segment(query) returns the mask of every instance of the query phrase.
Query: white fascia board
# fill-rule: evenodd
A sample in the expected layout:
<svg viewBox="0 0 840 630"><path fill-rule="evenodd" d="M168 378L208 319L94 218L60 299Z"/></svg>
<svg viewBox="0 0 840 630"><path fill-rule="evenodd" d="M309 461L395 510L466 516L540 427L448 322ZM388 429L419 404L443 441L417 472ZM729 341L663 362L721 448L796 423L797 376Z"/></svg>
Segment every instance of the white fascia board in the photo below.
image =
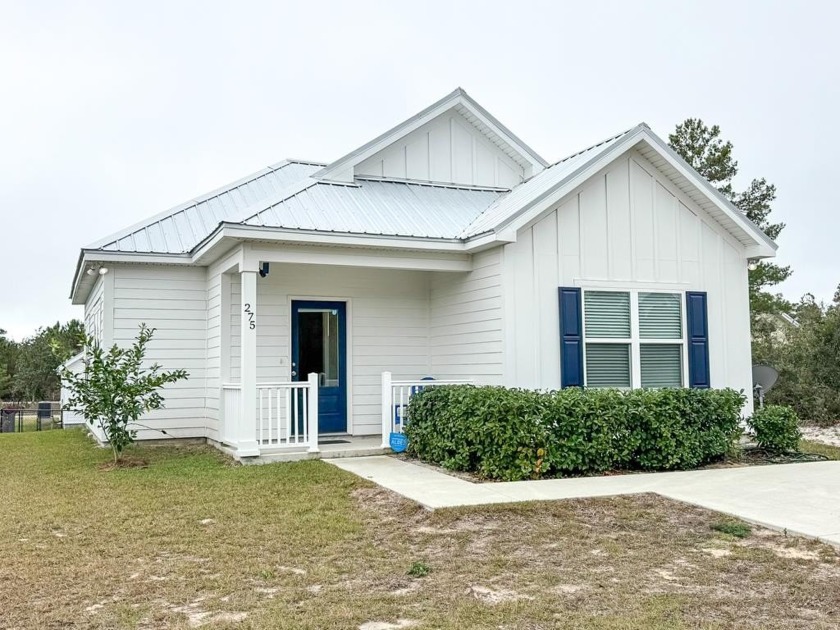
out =
<svg viewBox="0 0 840 630"><path fill-rule="evenodd" d="M584 164L543 194L527 202L520 211L495 227L494 231L500 235L506 235L507 239L515 240L515 236L511 237L511 232L516 232L606 167L627 151L643 142L653 149L677 171L736 223L752 240L754 244L746 248L748 257L774 257L778 246L759 228L671 149L644 124L640 124L594 160Z"/></svg>
<svg viewBox="0 0 840 630"><path fill-rule="evenodd" d="M462 104L469 109L474 116L490 128L510 145L534 167L532 175L548 167L549 163L524 142L464 91L461 91Z"/></svg>
<svg viewBox="0 0 840 630"><path fill-rule="evenodd" d="M644 138L648 145L655 150L678 172L702 192L720 209L745 231L755 241L755 246L750 248L762 252L761 256L775 256L778 245L771 239L753 222L683 159L660 138L648 128L644 133Z"/></svg>
<svg viewBox="0 0 840 630"><path fill-rule="evenodd" d="M464 107L501 137L530 163L536 172L548 166L547 162L505 127L460 88L456 90L430 106L367 143L326 166L312 175L313 178L328 181L353 182L353 167L442 114L459 105Z"/></svg>
<svg viewBox="0 0 840 630"><path fill-rule="evenodd" d="M77 264L70 295L71 302L75 305L84 304L92 285L85 287L86 270L88 263L131 263L177 265L187 265L192 263L190 254L156 254L82 249Z"/></svg>
<svg viewBox="0 0 840 630"><path fill-rule="evenodd" d="M571 191L577 188L611 163L619 156L638 143L644 132L644 127L639 125L594 159L581 165L578 169L573 171L551 188L529 201L515 214L493 228L496 233L507 234L508 238L515 240L515 236L510 237L517 232L540 214L557 203Z"/></svg>
<svg viewBox="0 0 840 630"><path fill-rule="evenodd" d="M471 256L464 253L455 254L451 253L391 250L331 246L277 245L254 243L248 253L253 259L255 267L261 262L285 264L312 264L338 266L450 272L464 272L472 270Z"/></svg>

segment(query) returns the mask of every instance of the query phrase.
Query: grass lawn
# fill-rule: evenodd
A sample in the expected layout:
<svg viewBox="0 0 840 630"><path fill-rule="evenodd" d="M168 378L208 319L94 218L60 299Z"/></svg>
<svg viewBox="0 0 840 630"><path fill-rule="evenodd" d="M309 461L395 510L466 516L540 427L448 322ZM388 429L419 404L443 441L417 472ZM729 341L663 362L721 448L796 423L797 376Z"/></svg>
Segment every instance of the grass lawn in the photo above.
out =
<svg viewBox="0 0 840 630"><path fill-rule="evenodd" d="M800 440L800 450L804 453L812 453L822 455L832 460L840 460L840 447L829 445L814 441Z"/></svg>
<svg viewBox="0 0 840 630"><path fill-rule="evenodd" d="M323 462L308 462L248 467L235 466L210 447L143 446L132 449L132 456L148 460L150 467L102 471L96 465L109 461L110 451L94 448L82 432L72 430L0 436L0 628L399 628L611 628L828 628L840 625L840 559L831 547L753 527L751 531L717 514L649 495L435 511L430 512Z"/></svg>

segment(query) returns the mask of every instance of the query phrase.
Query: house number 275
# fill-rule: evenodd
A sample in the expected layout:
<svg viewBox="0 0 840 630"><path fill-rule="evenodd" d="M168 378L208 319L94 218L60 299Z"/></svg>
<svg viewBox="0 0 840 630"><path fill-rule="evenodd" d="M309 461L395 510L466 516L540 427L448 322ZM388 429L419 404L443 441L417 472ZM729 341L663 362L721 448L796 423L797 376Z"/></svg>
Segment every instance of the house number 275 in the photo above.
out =
<svg viewBox="0 0 840 630"><path fill-rule="evenodd" d="M249 329L255 329L256 324L255 321L255 315L251 308L251 306L249 303L245 303L244 308L244 312L248 319Z"/></svg>

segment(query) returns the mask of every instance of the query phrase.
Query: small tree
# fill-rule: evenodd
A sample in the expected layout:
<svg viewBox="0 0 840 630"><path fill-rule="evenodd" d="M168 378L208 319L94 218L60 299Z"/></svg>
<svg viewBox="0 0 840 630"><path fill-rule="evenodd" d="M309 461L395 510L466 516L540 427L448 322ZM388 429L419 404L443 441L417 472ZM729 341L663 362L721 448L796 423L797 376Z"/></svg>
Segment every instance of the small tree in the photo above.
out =
<svg viewBox="0 0 840 630"><path fill-rule="evenodd" d="M78 374L62 369L61 377L70 392L66 407L80 411L88 423L101 428L112 449L115 463L119 462L123 449L135 441L137 421L143 413L162 408L164 400L158 391L163 385L187 378L188 373L184 370L163 371L160 365L143 366L146 348L156 329L152 329L141 323L138 335L131 348L121 348L114 344L107 352L90 336L86 340L88 354L85 360L85 370Z"/></svg>

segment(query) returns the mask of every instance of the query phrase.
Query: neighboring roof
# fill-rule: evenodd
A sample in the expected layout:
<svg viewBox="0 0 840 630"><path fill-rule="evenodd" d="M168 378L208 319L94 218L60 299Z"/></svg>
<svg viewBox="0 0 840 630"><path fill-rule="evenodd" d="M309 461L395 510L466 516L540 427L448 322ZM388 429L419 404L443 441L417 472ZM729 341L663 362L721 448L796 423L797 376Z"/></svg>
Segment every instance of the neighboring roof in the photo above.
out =
<svg viewBox="0 0 840 630"><path fill-rule="evenodd" d="M506 190L377 179L359 177L356 184L340 184L309 179L285 197L274 201L239 222L248 225L343 233L455 239L469 223L505 194Z"/></svg>
<svg viewBox="0 0 840 630"><path fill-rule="evenodd" d="M425 109L362 146L329 164L314 174L315 179L349 181L352 177L352 167L390 145L398 139L427 123L447 110L454 109L508 155L521 165L532 167L535 173L549 164L539 155L467 94L461 87Z"/></svg>
<svg viewBox="0 0 840 630"><path fill-rule="evenodd" d="M98 241L84 249L111 251L155 253L182 253L190 251L222 221L227 219L263 200L269 199L318 170L324 164L320 163L287 160L259 171L216 190L173 208Z"/></svg>

